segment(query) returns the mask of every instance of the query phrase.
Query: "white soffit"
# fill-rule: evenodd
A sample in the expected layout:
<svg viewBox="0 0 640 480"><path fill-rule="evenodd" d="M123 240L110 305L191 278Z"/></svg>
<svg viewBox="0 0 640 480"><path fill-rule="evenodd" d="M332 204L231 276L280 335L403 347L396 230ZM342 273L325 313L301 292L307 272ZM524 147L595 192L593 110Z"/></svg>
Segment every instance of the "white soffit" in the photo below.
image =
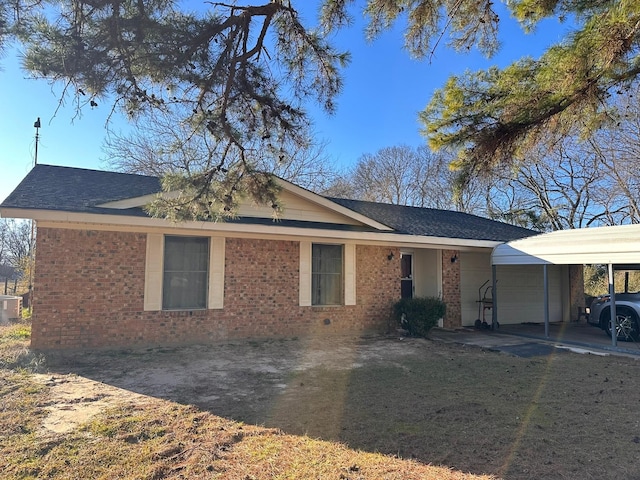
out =
<svg viewBox="0 0 640 480"><path fill-rule="evenodd" d="M494 248L492 255L492 265L555 264L640 264L640 225L629 225L600 227L566 230L546 233L502 244Z"/></svg>

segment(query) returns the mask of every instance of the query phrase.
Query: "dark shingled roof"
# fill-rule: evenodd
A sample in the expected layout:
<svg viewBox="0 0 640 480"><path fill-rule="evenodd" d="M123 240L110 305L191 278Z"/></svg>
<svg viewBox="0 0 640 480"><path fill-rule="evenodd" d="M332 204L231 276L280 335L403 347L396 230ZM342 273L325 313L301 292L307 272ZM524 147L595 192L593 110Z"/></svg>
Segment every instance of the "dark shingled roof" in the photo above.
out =
<svg viewBox="0 0 640 480"><path fill-rule="evenodd" d="M28 174L16 188L4 201L0 206L13 208L36 209L92 213L115 213L132 215L132 211L99 208L95 206L107 202L120 200L157 193L161 190L160 182L157 177L66 167L37 164Z"/></svg>
<svg viewBox="0 0 640 480"><path fill-rule="evenodd" d="M0 206L4 208L32 209L135 216L146 216L145 212L140 208L123 209L101 208L96 206L104 203L158 193L161 189L158 177L37 164ZM465 213L334 198L327 199L394 229L393 233L477 240L508 241L533 235L538 232ZM233 223L274 224L282 226L317 228L327 228L339 230L376 231L368 226L359 227L347 225L321 224L314 222L283 220L274 222L270 219L240 218L229 221Z"/></svg>
<svg viewBox="0 0 640 480"><path fill-rule="evenodd" d="M466 213L453 211L370 202L356 200L333 198L327 198L336 203L388 226L394 229L396 233L406 234L465 239L499 241L505 242L534 235L539 232Z"/></svg>

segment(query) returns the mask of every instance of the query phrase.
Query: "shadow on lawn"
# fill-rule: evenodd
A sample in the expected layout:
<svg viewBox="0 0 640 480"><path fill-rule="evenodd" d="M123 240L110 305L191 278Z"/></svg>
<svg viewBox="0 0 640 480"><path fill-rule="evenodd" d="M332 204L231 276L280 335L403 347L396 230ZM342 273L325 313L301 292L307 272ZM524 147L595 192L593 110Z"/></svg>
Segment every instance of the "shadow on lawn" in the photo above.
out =
<svg viewBox="0 0 640 480"><path fill-rule="evenodd" d="M640 387L638 365L631 360L563 354L529 358L519 358L475 348L440 344L425 340L375 337L365 339L285 340L88 354L51 358L52 365L61 373L73 373L126 390L199 407L216 415L248 423L280 428L285 432L346 443L351 448L394 455L447 466L466 472L502 475L509 479L542 478L633 478L637 469L612 457L609 452L634 450L638 459L638 433L631 427L604 421L609 405L616 405L616 415L632 419L638 413L637 392ZM594 440L607 448L593 449Z"/></svg>

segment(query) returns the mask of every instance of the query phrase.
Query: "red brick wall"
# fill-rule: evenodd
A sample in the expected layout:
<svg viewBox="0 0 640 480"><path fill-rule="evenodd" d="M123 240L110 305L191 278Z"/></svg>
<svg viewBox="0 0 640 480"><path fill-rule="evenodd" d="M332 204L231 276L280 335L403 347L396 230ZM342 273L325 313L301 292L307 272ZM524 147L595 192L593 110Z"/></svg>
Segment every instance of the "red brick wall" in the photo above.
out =
<svg viewBox="0 0 640 480"><path fill-rule="evenodd" d="M299 307L299 243L294 241L276 241L228 238L226 242L225 287L224 308L219 310L172 312L143 312L146 242L146 234L135 233L38 228L32 335L32 347L38 349L97 348L198 343L236 338L252 338L384 331L388 326L392 304L399 298L399 265L397 252L394 260L388 261L389 248L358 245L356 249L356 305L336 307Z"/></svg>
<svg viewBox="0 0 640 480"><path fill-rule="evenodd" d="M460 272L460 260L453 262L450 260L455 257L459 257L459 252L456 250L442 250L442 282L443 300L446 305L446 313L444 319L444 328L456 328L462 326L460 281L461 277Z"/></svg>
<svg viewBox="0 0 640 480"><path fill-rule="evenodd" d="M143 307L146 234L86 231L39 228L37 233L36 266L34 281L32 344L34 348L59 348L96 346L107 339L115 344L115 339L129 339L143 336L139 321ZM129 332L124 335L121 331L123 316L127 316Z"/></svg>

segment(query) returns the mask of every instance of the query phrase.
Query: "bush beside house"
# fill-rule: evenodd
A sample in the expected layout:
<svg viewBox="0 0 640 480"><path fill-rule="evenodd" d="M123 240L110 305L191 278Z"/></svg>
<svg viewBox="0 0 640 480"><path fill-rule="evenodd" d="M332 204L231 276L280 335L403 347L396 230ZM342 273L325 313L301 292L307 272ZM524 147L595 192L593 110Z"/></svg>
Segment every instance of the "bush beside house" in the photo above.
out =
<svg viewBox="0 0 640 480"><path fill-rule="evenodd" d="M444 302L438 298L434 297L426 297L424 298L404 298L394 304L394 315L400 326L406 330L413 336L426 337L431 329L437 325L439 319L443 318L446 312L446 306Z"/></svg>

